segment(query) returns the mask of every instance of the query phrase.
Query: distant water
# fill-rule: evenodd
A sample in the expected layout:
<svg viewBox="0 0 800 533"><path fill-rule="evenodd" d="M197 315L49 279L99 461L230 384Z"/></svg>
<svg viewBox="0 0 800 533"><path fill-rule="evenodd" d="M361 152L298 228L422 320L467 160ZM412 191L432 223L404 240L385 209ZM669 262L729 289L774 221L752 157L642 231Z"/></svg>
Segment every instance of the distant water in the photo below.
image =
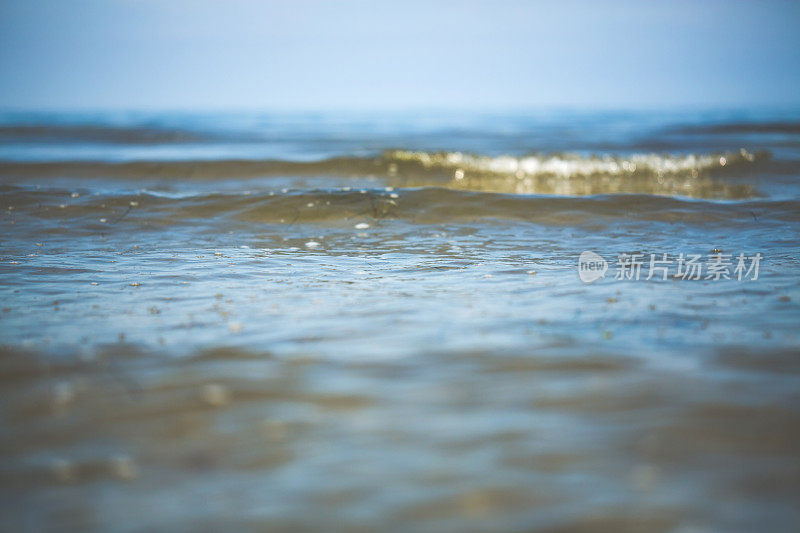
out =
<svg viewBox="0 0 800 533"><path fill-rule="evenodd" d="M0 383L0 527L4 529L161 530L198 528L483 531L795 531L800 525L800 174L800 112L587 113L553 113L85 114L8 113L0 115ZM606 276L588 284L579 278L578 257L589 250L607 260ZM617 280L621 257L641 258L640 279ZM705 269L697 280L679 274L677 260L697 255ZM735 271L739 255L760 258L757 280ZM648 277L650 262L665 254L672 270ZM715 257L731 261L724 278L709 270Z"/></svg>

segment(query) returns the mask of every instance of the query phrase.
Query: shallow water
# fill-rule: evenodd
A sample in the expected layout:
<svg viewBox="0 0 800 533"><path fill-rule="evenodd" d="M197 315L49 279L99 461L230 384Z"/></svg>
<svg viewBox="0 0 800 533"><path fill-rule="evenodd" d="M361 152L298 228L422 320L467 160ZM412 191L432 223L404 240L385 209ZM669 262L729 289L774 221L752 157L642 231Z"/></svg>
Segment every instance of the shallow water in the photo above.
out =
<svg viewBox="0 0 800 533"><path fill-rule="evenodd" d="M594 531L794 531L800 523L800 336L800 262L800 115L789 113L595 113L308 115L2 115L0 122L0 251L2 423L0 486L3 527L130 530L241 526L246 528ZM614 280L619 254L699 254L762 255L758 279L729 280L665 278ZM587 285L578 276L578 256L589 249L611 263L607 276Z"/></svg>

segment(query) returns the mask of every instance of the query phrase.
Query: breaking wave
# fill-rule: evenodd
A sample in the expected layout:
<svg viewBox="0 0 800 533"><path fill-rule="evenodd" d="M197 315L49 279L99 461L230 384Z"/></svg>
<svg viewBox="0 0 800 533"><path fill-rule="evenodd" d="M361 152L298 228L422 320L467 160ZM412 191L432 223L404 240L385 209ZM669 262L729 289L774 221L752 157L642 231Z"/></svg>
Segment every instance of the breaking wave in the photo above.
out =
<svg viewBox="0 0 800 533"><path fill-rule="evenodd" d="M50 177L205 180L283 176L324 176L380 178L393 187L440 187L463 190L520 194L588 195L621 193L735 199L755 196L753 186L726 182L723 178L763 168L759 165L770 159L767 152L750 153L744 149L725 153L676 155L643 153L624 156L586 156L575 154L535 154L521 157L505 156L494 157L457 152L436 152L389 150L376 157L340 157L308 162L274 160L152 161L109 162L97 161L29 162L0 162L0 176L20 178Z"/></svg>
<svg viewBox="0 0 800 533"><path fill-rule="evenodd" d="M753 154L743 149L736 152L702 155L695 154L683 155L637 154L623 157L613 156L582 156L572 154L488 157L454 152L431 153L400 150L387 152L384 156L388 161L417 163L426 168L454 169L459 180L468 172L513 175L517 177L536 176L554 176L566 178L582 176L657 175L683 175L696 176L707 172L749 165L769 157L766 153Z"/></svg>

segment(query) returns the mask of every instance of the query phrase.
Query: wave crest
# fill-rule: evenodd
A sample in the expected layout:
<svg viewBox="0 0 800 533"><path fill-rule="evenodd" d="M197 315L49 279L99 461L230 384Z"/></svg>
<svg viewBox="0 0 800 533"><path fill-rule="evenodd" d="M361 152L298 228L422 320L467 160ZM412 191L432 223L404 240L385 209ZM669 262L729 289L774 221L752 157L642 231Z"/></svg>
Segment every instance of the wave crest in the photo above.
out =
<svg viewBox="0 0 800 533"><path fill-rule="evenodd" d="M692 154L684 155L634 154L625 157L613 156L583 156L572 154L544 155L533 155L521 157L504 156L492 157L467 154L459 152L440 152L436 153L399 150L387 151L383 157L390 162L415 163L427 168L453 169L456 178L460 178L468 172L513 175L520 178L528 176L552 176L566 178L578 176L592 176L649 175L662 176L679 174L697 176L705 172L750 164L770 157L766 152L752 153L742 149L737 152L704 155Z"/></svg>
<svg viewBox="0 0 800 533"><path fill-rule="evenodd" d="M586 156L570 154L489 157L458 152L431 152L393 150L376 157L340 157L311 162L283 161L279 160L145 161L112 162L100 161L26 162L0 162L0 177L23 178L48 177L83 177L135 179L209 180L273 177L314 177L348 182L354 178L378 179L393 187L441 187L462 190L519 194L592 195L621 193L734 199L749 198L756 195L753 184L723 179L756 169L763 170L768 167L754 166L770 158L767 152L751 153L745 150L707 155L691 154L686 155L634 154L626 156Z"/></svg>

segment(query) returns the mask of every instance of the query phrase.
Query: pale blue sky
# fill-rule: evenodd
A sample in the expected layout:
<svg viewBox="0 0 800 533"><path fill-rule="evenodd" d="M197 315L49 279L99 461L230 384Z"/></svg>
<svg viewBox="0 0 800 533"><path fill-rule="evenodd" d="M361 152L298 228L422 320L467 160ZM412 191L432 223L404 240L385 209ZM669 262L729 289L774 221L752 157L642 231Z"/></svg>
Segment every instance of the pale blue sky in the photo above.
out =
<svg viewBox="0 0 800 533"><path fill-rule="evenodd" d="M556 1L338 1L79 0L0 0L0 108L267 109L528 108L555 106L623 108L694 106L800 106L800 3L788 1Z"/></svg>

